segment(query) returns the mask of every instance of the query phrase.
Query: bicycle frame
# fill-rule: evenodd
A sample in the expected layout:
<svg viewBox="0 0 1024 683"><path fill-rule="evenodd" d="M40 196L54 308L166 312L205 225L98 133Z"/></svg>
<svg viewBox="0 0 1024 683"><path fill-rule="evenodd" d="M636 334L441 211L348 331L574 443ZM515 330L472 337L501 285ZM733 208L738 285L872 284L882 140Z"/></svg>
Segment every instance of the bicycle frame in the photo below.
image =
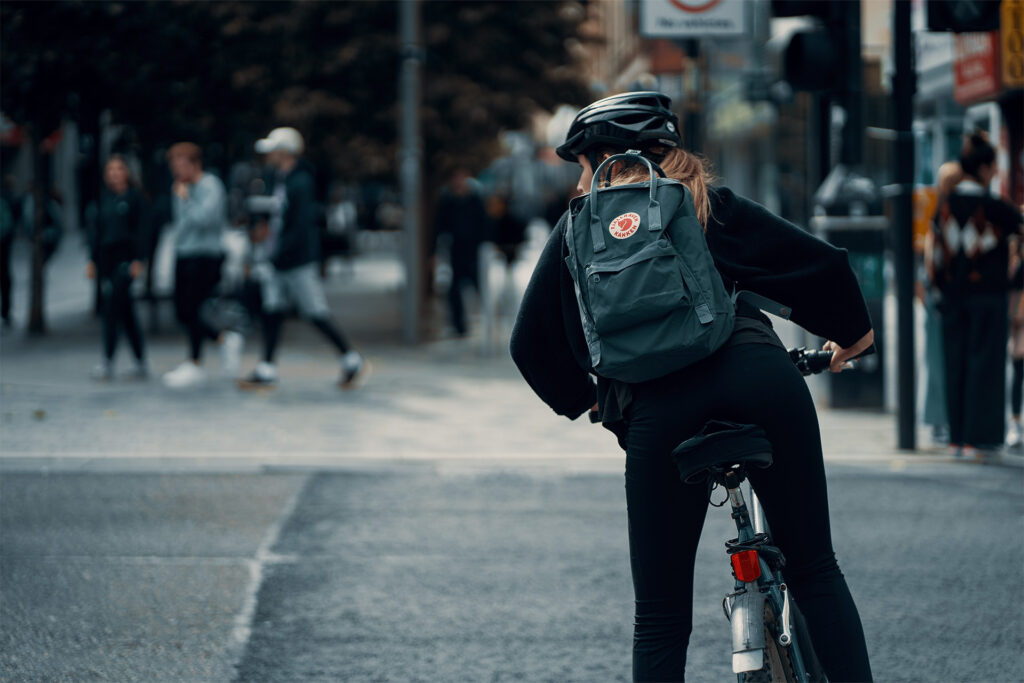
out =
<svg viewBox="0 0 1024 683"><path fill-rule="evenodd" d="M749 576L753 571L742 574L734 569L736 580L734 592L723 599L723 608L732 625L733 641L733 669L742 683L744 673L759 670L764 666L768 637L773 637L766 628L765 606L770 607L774 622L778 625L777 641L780 646L792 649L791 661L796 680L803 683L809 679L797 641L793 634L789 592L781 573L782 553L771 545L763 512L751 486L750 490L751 508L747 506L740 485L744 477L741 473L731 470L725 472L720 482L726 487L738 534L738 538L726 543L730 556L743 552L756 551L759 574L755 577Z"/></svg>

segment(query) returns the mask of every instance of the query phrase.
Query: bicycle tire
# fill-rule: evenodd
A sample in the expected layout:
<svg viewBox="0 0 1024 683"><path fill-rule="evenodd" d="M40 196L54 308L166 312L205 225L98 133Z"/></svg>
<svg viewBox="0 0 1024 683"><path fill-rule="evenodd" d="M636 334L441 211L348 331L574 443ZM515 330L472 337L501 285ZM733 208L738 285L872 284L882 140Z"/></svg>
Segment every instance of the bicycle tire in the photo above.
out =
<svg viewBox="0 0 1024 683"><path fill-rule="evenodd" d="M776 618L770 604L765 601L765 632L766 636L765 663L761 670L742 673L739 678L740 683L795 683L797 679L793 658L793 648L779 645L778 638L780 632ZM816 656L807 631L806 624L795 603L791 603L792 623L792 634L799 646L809 682L827 681Z"/></svg>

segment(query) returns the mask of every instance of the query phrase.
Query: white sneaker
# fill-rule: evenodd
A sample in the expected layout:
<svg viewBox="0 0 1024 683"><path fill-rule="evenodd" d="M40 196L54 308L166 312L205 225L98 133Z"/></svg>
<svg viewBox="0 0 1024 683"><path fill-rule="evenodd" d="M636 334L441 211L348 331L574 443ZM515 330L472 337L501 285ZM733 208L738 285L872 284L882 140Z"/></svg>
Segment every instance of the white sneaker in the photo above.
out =
<svg viewBox="0 0 1024 683"><path fill-rule="evenodd" d="M244 378L237 380L238 387L246 390L266 388L273 388L276 384L278 376L276 365L263 361L258 364L254 371Z"/></svg>
<svg viewBox="0 0 1024 683"><path fill-rule="evenodd" d="M371 366L357 351L349 351L342 359L342 369L341 376L338 383L342 389L352 389L356 388L362 384L371 371Z"/></svg>
<svg viewBox="0 0 1024 683"><path fill-rule="evenodd" d="M105 360L93 367L90 373L91 378L98 381L109 381L114 379L114 371L113 362Z"/></svg>
<svg viewBox="0 0 1024 683"><path fill-rule="evenodd" d="M240 333L233 331L227 331L223 333L220 345L221 363L221 370L223 375L227 377L233 378L237 377L240 371L241 356L244 346L244 338Z"/></svg>
<svg viewBox="0 0 1024 683"><path fill-rule="evenodd" d="M131 378L140 381L148 380L150 376L148 363L144 360L137 360L131 374Z"/></svg>
<svg viewBox="0 0 1024 683"><path fill-rule="evenodd" d="M201 383L205 380L205 373L203 369L190 361L185 361L176 368L163 376L163 381L165 385L171 388L184 388L197 385Z"/></svg>
<svg viewBox="0 0 1024 683"><path fill-rule="evenodd" d="M1011 448L1016 448L1024 444L1024 427L1020 421L1012 421L1006 437L1006 445Z"/></svg>

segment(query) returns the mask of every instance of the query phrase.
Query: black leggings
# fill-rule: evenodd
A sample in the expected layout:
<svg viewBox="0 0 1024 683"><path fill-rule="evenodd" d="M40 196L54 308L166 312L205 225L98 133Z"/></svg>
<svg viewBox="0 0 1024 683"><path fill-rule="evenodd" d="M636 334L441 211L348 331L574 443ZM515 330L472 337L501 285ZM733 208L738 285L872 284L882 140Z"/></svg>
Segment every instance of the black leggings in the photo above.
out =
<svg viewBox="0 0 1024 683"><path fill-rule="evenodd" d="M981 448L992 448L1002 444L1005 436L1006 374L1007 338L1009 330L1008 297L1002 294L972 294L959 297L947 296L941 307L945 358L946 397L950 431L950 444L969 445Z"/></svg>
<svg viewBox="0 0 1024 683"><path fill-rule="evenodd" d="M479 281L475 269L458 270L453 269L452 278L448 292L448 300L452 325L458 335L465 335L468 330L465 308L464 290L468 285L479 292Z"/></svg>
<svg viewBox="0 0 1024 683"><path fill-rule="evenodd" d="M681 681L684 677L687 646L692 627L693 576L695 555L708 504L706 486L681 484L669 452L696 432L710 418L762 425L774 448L774 466L750 475L764 508L775 540L787 559L785 577L805 617L816 652L831 682L872 680L860 618L832 549L824 468L816 413L807 386L783 349L767 344L747 344L723 349L705 361L664 378L633 386L634 399L626 411L628 423L625 482L628 511L630 553L636 602L632 676L638 681Z"/></svg>
<svg viewBox="0 0 1024 683"><path fill-rule="evenodd" d="M132 280L129 263L125 262L116 265L100 277L101 309L103 326L104 357L109 361L113 359L118 341L119 331L122 327L128 339L136 359L140 361L144 360L144 348L142 335L136 317L131 292Z"/></svg>
<svg viewBox="0 0 1024 683"><path fill-rule="evenodd" d="M285 313L270 312L263 315L264 352L264 362L275 363L276 351L280 341L281 333L285 319ZM349 351L350 347L347 341L340 331L335 327L329 318L310 318L309 320L334 347L343 355Z"/></svg>
<svg viewBox="0 0 1024 683"><path fill-rule="evenodd" d="M190 358L194 361L200 360L203 339L216 340L220 334L202 319L201 310L203 303L213 295L219 282L223 257L179 257L176 263L174 300L177 318L185 328L189 338L190 350Z"/></svg>

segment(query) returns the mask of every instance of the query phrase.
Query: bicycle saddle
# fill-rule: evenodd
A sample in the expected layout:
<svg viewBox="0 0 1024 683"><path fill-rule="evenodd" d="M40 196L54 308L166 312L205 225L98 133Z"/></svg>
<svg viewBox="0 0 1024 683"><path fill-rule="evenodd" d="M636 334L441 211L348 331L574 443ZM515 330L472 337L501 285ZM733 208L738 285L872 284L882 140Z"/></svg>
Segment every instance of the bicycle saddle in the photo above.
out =
<svg viewBox="0 0 1024 683"><path fill-rule="evenodd" d="M698 434L682 443L673 450L672 457L679 471L681 480L689 484L702 482L716 469L728 469L733 465L739 465L766 468L772 464L772 449L764 430L760 426L712 420L704 425Z"/></svg>

